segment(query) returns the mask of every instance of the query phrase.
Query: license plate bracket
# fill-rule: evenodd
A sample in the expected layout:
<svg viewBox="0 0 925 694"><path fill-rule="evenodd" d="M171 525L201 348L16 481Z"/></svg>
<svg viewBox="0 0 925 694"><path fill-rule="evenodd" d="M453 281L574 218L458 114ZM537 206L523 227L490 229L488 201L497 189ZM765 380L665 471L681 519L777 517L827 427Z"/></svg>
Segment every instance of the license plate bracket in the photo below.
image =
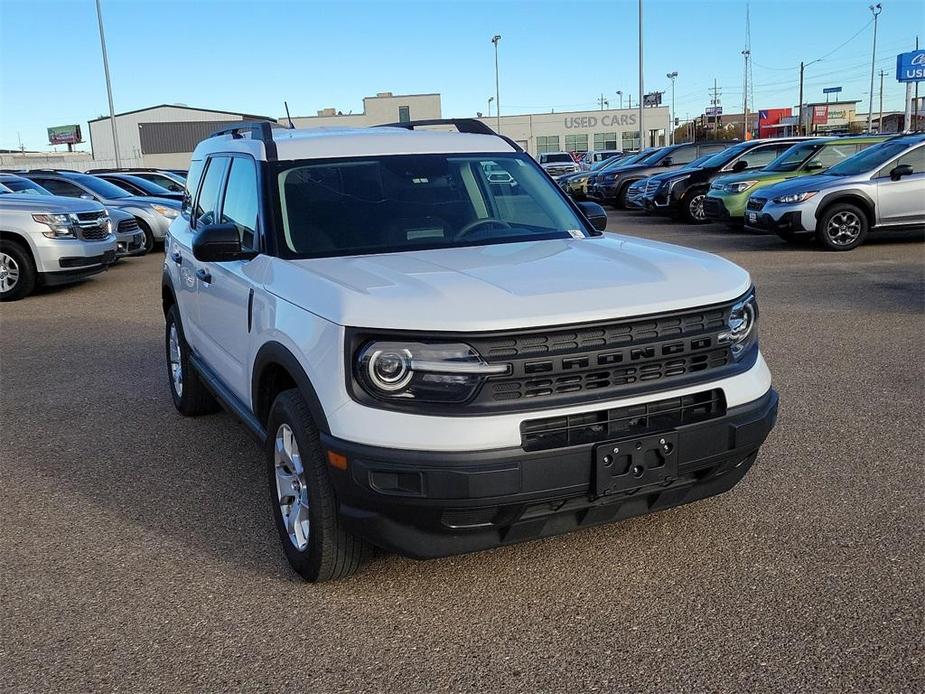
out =
<svg viewBox="0 0 925 694"><path fill-rule="evenodd" d="M749 210L748 215L748 221L751 223L755 223L757 220L757 213Z"/></svg>
<svg viewBox="0 0 925 694"><path fill-rule="evenodd" d="M657 484L666 484L677 479L678 473L677 455L678 437L675 433L623 439L596 446L594 450L596 496L604 496Z"/></svg>

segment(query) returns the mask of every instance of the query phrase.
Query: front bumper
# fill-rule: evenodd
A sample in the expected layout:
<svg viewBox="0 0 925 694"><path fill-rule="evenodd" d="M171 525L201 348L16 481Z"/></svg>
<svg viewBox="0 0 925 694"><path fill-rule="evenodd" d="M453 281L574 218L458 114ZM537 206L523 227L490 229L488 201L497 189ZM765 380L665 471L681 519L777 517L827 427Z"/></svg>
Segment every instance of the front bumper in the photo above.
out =
<svg viewBox="0 0 925 694"><path fill-rule="evenodd" d="M747 210L744 218L745 228L749 230L764 233L808 233L808 230L803 226L802 213L798 210L787 211L777 215L767 211L755 211Z"/></svg>
<svg viewBox="0 0 925 694"><path fill-rule="evenodd" d="M729 208L737 209L730 203L734 202L732 198L722 195L718 195L711 192L704 199L704 214L710 221L729 223L741 223L743 219L742 213L744 209L744 201L738 208L738 214L734 214Z"/></svg>
<svg viewBox="0 0 925 694"><path fill-rule="evenodd" d="M140 230L129 233L116 233L116 249L115 254L117 258L122 257L129 257L145 254L145 241L144 232Z"/></svg>
<svg viewBox="0 0 925 694"><path fill-rule="evenodd" d="M727 409L722 416L660 432L676 441L677 477L614 494L599 494L594 450L602 445L601 441L528 453L521 447L472 452L430 452L390 449L351 443L323 434L323 447L347 456L348 470L329 469L336 490L342 523L352 532L385 549L416 558L428 558L468 552L553 535L671 507L727 491L741 479L753 463L759 448L776 422L779 396L772 388L755 401Z"/></svg>

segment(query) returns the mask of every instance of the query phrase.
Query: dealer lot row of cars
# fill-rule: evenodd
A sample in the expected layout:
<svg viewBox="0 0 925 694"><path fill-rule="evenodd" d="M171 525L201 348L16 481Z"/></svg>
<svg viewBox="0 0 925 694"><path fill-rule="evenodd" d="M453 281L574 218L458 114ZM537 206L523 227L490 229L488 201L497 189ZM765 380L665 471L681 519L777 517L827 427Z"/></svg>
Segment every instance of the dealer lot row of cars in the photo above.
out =
<svg viewBox="0 0 925 694"><path fill-rule="evenodd" d="M743 141L709 141L674 145L601 161L589 170L558 177L559 185L575 199L591 199L622 209L641 210L695 224L720 221L732 228L777 234L787 242L813 236L828 250L850 250L863 243L869 232L885 229L922 228L925 224L925 135L915 133L896 136L801 137Z"/></svg>
<svg viewBox="0 0 925 694"><path fill-rule="evenodd" d="M178 216L186 172L144 169L128 170L102 170L83 173L74 170L40 170L0 172L0 302L27 297L37 286L69 283L103 271L120 258L143 255L164 239L171 221Z"/></svg>

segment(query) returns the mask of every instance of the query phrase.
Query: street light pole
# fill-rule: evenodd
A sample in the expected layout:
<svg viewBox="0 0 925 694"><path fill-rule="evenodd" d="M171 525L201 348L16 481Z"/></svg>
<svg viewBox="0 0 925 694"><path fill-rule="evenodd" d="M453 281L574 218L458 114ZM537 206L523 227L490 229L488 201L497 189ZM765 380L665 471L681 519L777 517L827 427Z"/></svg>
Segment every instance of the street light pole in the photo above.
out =
<svg viewBox="0 0 925 694"><path fill-rule="evenodd" d="M620 108L622 111L623 107L623 92L619 90L615 92L618 97L619 97Z"/></svg>
<svg viewBox="0 0 925 694"><path fill-rule="evenodd" d="M116 168L121 168L120 150L119 145L116 126L110 76L107 50L105 40L101 9L100 0L96 0L96 8L97 12L101 47L108 99L110 114L110 121L114 147Z"/></svg>
<svg viewBox="0 0 925 694"><path fill-rule="evenodd" d="M872 109L873 101L875 65L876 52L878 17L882 10L881 3L874 5L870 5L869 8L873 15L874 21L873 43L871 63L871 71L868 114L867 123L867 134L871 133Z"/></svg>
<svg viewBox="0 0 925 694"><path fill-rule="evenodd" d="M491 105L492 103L495 99L495 97L489 97L488 100L488 109L487 113L489 119L491 116Z"/></svg>
<svg viewBox="0 0 925 694"><path fill-rule="evenodd" d="M638 0L638 21L639 65L638 63L639 72L638 76L639 82L638 116L639 138L639 151L642 151L645 147L643 139L643 109L644 95L643 64L643 0Z"/></svg>
<svg viewBox="0 0 925 694"><path fill-rule="evenodd" d="M500 93L499 70L498 45L501 39L501 35L494 35L491 40L492 43L495 49L495 61L496 83L496 95L495 99L497 124L496 131L499 135L501 133L500 108Z"/></svg>
<svg viewBox="0 0 925 694"><path fill-rule="evenodd" d="M672 96L671 107L671 115L669 120L671 133L670 136L670 144L674 145L674 134L675 128L674 124L676 115L675 110L675 81L678 75L678 71L674 71L666 75L671 81Z"/></svg>

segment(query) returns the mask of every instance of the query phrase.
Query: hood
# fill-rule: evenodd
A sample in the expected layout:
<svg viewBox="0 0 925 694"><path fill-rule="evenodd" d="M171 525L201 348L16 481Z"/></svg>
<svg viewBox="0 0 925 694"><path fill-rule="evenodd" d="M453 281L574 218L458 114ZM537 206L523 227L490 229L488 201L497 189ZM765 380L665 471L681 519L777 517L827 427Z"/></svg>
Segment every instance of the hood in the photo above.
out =
<svg viewBox="0 0 925 694"><path fill-rule="evenodd" d="M814 190L819 190L844 184L850 177L831 176L824 174L803 175L776 183L761 190L762 197L777 197L788 194Z"/></svg>
<svg viewBox="0 0 925 694"><path fill-rule="evenodd" d="M0 207L7 209L13 209L37 214L44 213L56 214L69 213L97 212L104 209L102 205L94 201L70 197L12 193L0 195Z"/></svg>
<svg viewBox="0 0 925 694"><path fill-rule="evenodd" d="M682 168L669 169L661 173L652 175L650 178L655 180L662 181L675 177L683 173L691 173L702 170L699 167L695 168L688 168L680 167Z"/></svg>
<svg viewBox="0 0 925 694"><path fill-rule="evenodd" d="M690 249L629 237L608 235L604 237L539 241L349 257L302 260L273 260L266 288L288 302L304 307L334 323L356 327L469 332L568 324L656 313L717 303L740 296L751 286L748 272L719 257Z"/></svg>
<svg viewBox="0 0 925 694"><path fill-rule="evenodd" d="M180 209L180 202L166 198L151 196L130 196L122 198L114 199L111 200L107 199L105 203L107 207L121 209L135 207L146 207L152 204L158 204L178 210Z"/></svg>
<svg viewBox="0 0 925 694"><path fill-rule="evenodd" d="M128 219L134 219L134 216L127 212L111 207L107 207L113 226L116 227L119 223Z"/></svg>

